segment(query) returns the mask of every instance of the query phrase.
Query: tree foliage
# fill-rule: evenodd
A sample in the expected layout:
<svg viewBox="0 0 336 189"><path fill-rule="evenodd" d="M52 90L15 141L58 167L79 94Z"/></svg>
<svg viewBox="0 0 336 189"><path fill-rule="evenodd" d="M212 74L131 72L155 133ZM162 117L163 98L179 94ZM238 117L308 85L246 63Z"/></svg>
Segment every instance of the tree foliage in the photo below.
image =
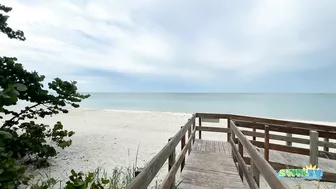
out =
<svg viewBox="0 0 336 189"><path fill-rule="evenodd" d="M25 174L26 167L24 163L38 162L38 166L48 165L47 160L50 157L56 156L56 151L51 142L64 149L71 145L72 141L69 138L75 133L72 131L64 130L61 122L57 122L52 126L46 124L36 123L36 119L54 115L60 113L68 113L69 107L78 108L81 101L90 96L81 94L77 91L76 81L64 81L59 78L55 78L52 82L48 83L48 89L44 88L43 84L45 76L39 74L35 71L29 71L25 70L22 64L18 62L17 58L11 57L0 56L0 188L5 189L16 188L21 184L27 184L29 179ZM13 9L4 5L0 4L0 33L5 34L8 38L23 41L26 39L23 31L18 30L14 30L8 26L7 21L9 17L7 14ZM21 106L17 106L18 101L23 101L30 105L18 110Z"/></svg>

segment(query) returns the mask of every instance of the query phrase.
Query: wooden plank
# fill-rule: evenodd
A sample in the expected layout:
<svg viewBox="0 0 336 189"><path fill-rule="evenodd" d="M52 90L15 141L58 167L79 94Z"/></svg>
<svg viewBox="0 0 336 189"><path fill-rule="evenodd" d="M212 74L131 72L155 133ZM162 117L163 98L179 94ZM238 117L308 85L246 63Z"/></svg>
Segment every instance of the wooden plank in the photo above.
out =
<svg viewBox="0 0 336 189"><path fill-rule="evenodd" d="M317 146L318 142L318 132L316 131L310 131L310 143L309 158L310 156L309 160L310 164L314 165L318 165L318 144Z"/></svg>
<svg viewBox="0 0 336 189"><path fill-rule="evenodd" d="M271 134L269 135L270 139L275 140L286 141L298 143L305 144L309 145L310 144L310 140L305 138L290 137L281 135ZM247 136L254 136L262 138L266 137L264 133L249 131L245 130L241 130L242 133ZM330 142L328 140L326 141L318 141L318 145L320 146L332 148L336 148L336 143Z"/></svg>
<svg viewBox="0 0 336 189"><path fill-rule="evenodd" d="M202 151L211 152L220 153L224 154L231 155L231 147L229 143L228 142L220 141L216 141L199 139L195 139L195 142L193 146L193 150ZM213 148L209 149L211 148L208 146L213 146Z"/></svg>
<svg viewBox="0 0 336 189"><path fill-rule="evenodd" d="M194 144L192 146L192 150L202 151L201 150L201 142L199 142L199 139L195 139Z"/></svg>
<svg viewBox="0 0 336 189"><path fill-rule="evenodd" d="M264 118L247 116L237 115L229 115L230 119L235 120L241 120L253 122L266 124L269 125L279 125L295 127L303 128L313 130L321 131L336 132L336 127L334 126L322 125L320 124L306 123L291 121L275 119Z"/></svg>
<svg viewBox="0 0 336 189"><path fill-rule="evenodd" d="M220 119L218 118L202 118L202 122L215 123L219 123L220 121Z"/></svg>
<svg viewBox="0 0 336 189"><path fill-rule="evenodd" d="M234 156L237 156L235 157L239 156L243 157L243 153L244 149L243 151L243 146L239 140L238 143L238 150L239 154ZM243 171L243 166L241 162L240 164L238 160L239 174L240 176L243 181L244 172L243 174L244 169ZM247 174L247 173L248 172L244 173ZM252 186L252 183L251 184Z"/></svg>
<svg viewBox="0 0 336 189"><path fill-rule="evenodd" d="M227 128L230 132L231 131L230 124L230 119L227 119ZM228 131L227 136L227 142L229 142L231 137L231 135Z"/></svg>
<svg viewBox="0 0 336 189"><path fill-rule="evenodd" d="M231 131L227 128L217 127L210 127L204 126L200 127L198 126L195 128L199 131L215 132L218 132L227 133Z"/></svg>
<svg viewBox="0 0 336 189"><path fill-rule="evenodd" d="M186 138L184 134L181 140L181 153L184 149L186 144ZM181 164L181 173L183 169L185 164L185 157L183 157ZM191 142L190 141L187 145L188 147L190 143L191 145ZM188 140L190 140L190 137L188 137Z"/></svg>
<svg viewBox="0 0 336 189"><path fill-rule="evenodd" d="M277 119L273 119L257 117L247 116L232 114L225 114L205 113L196 113L197 118L198 117L209 118L218 118L236 120L248 121L249 122L261 123L269 125L279 125L295 127L307 129L311 129L321 131L321 130L331 132L336 132L336 127L327 125L309 123L305 123L293 121L281 120Z"/></svg>
<svg viewBox="0 0 336 189"><path fill-rule="evenodd" d="M179 188L186 189L190 188L201 189L211 189L234 188L236 189L241 188L245 188L244 184L241 181L238 174L235 166L233 162L232 157L221 153L199 151L193 150L188 158L184 169L181 175L182 182ZM214 142L209 142L210 145L214 144Z"/></svg>
<svg viewBox="0 0 336 189"><path fill-rule="evenodd" d="M193 171L198 170L205 170L213 172L225 173L238 175L238 173L233 163L232 162L232 158L231 156L215 153L214 153L195 151L194 153L190 155L186 163L185 169L183 170L189 170ZM219 169L220 167L224 169Z"/></svg>
<svg viewBox="0 0 336 189"><path fill-rule="evenodd" d="M275 125L269 125L270 127L270 131L271 131L294 134L303 135L309 136L309 131L311 131L307 128L290 127ZM258 123L254 123L243 121L234 121L234 122L238 127L253 128L264 130L264 124ZM317 131L319 132L319 136L322 137L333 139L336 139L336 134L335 132L323 131ZM335 126L334 128L336 128Z"/></svg>
<svg viewBox="0 0 336 189"><path fill-rule="evenodd" d="M192 130L196 130L196 120L194 118L192 126ZM193 143L194 143L196 136L195 138L195 134L193 138Z"/></svg>
<svg viewBox="0 0 336 189"><path fill-rule="evenodd" d="M201 143L202 148L201 149L202 151L206 151L206 140L200 140L199 138L199 140Z"/></svg>
<svg viewBox="0 0 336 189"><path fill-rule="evenodd" d="M327 146L323 146L323 151L329 152L329 147ZM324 138L324 142L329 143L329 138ZM336 147L336 144L335 145Z"/></svg>
<svg viewBox="0 0 336 189"><path fill-rule="evenodd" d="M256 166L252 161L251 163L251 167L250 165L251 171L251 175L254 180L255 180L257 187L261 186L260 185L260 172Z"/></svg>
<svg viewBox="0 0 336 189"><path fill-rule="evenodd" d="M191 132L193 131L192 128L194 126L192 126L188 128L188 140L191 136ZM189 147L188 145L188 154L190 154L191 150L192 142Z"/></svg>
<svg viewBox="0 0 336 189"><path fill-rule="evenodd" d="M171 170L176 161L176 150L174 150L171 154L168 159L168 172ZM174 180L172 181L174 184L175 180L175 177L171 180ZM171 138L167 141L169 142L173 139Z"/></svg>
<svg viewBox="0 0 336 189"><path fill-rule="evenodd" d="M278 144L270 143L269 145L269 149L286 152L300 154L305 155L309 155L309 149L297 147L292 147ZM318 153L318 157L330 159L336 159L336 153L320 151ZM256 146L260 148L264 148L264 142L250 140L251 143ZM237 139L233 142L237 143L238 140Z"/></svg>
<svg viewBox="0 0 336 189"><path fill-rule="evenodd" d="M267 125L265 125L265 134L264 149L264 157L266 161L269 161L269 138L270 140L269 131L269 126Z"/></svg>
<svg viewBox="0 0 336 189"><path fill-rule="evenodd" d="M203 126L202 125L202 118L200 117L198 117L199 123L199 127ZM199 139L203 138L202 137L201 130L199 130Z"/></svg>
<svg viewBox="0 0 336 189"><path fill-rule="evenodd" d="M227 143L222 143L224 149L224 153L230 155L232 155L232 149L230 148L232 148L230 144L231 143L225 142Z"/></svg>

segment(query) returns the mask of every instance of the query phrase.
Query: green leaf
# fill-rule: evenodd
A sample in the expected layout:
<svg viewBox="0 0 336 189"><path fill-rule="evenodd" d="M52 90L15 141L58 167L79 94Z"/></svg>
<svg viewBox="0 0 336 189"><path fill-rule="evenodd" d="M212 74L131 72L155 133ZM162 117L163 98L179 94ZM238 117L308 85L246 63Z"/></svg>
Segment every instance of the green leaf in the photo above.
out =
<svg viewBox="0 0 336 189"><path fill-rule="evenodd" d="M104 179L102 178L101 180L103 184L108 184L109 182L109 180L108 179Z"/></svg>
<svg viewBox="0 0 336 189"><path fill-rule="evenodd" d="M2 136L6 139L12 139L12 135L8 132L4 131L0 131L0 136Z"/></svg>
<svg viewBox="0 0 336 189"><path fill-rule="evenodd" d="M28 89L25 85L20 83L16 83L15 85L14 83L14 86L17 90L22 92L28 90Z"/></svg>
<svg viewBox="0 0 336 189"><path fill-rule="evenodd" d="M17 90L13 89L7 94L10 96L19 96L20 94Z"/></svg>
<svg viewBox="0 0 336 189"><path fill-rule="evenodd" d="M72 175L75 176L77 175L75 171L72 169L71 172Z"/></svg>
<svg viewBox="0 0 336 189"><path fill-rule="evenodd" d="M93 172L89 172L88 175L88 177L94 177L94 173Z"/></svg>
<svg viewBox="0 0 336 189"><path fill-rule="evenodd" d="M85 185L85 182L83 181L78 181L80 182L76 182L75 185L75 186L80 187Z"/></svg>

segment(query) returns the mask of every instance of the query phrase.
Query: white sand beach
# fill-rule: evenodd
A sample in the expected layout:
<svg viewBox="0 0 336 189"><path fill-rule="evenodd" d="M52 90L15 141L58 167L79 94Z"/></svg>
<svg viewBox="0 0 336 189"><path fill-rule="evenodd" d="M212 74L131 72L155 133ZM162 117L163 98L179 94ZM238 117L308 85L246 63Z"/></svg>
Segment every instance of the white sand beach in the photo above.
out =
<svg viewBox="0 0 336 189"><path fill-rule="evenodd" d="M160 151L167 142L170 137L174 136L181 126L190 118L191 114L161 112L139 111L112 110L94 109L73 109L67 114L63 114L43 119L43 123L49 124L53 124L57 121L61 121L66 129L75 131L75 135L72 138L73 144L64 150L60 149L57 158L51 159L52 166L47 168L36 170L35 175L38 172L62 180L66 180L70 174L71 169L84 172L93 171L98 167L102 167L110 173L117 167L132 167L137 159L137 166L141 167ZM164 166L163 172L166 172L168 166ZM163 179L160 174L158 179ZM139 148L139 152L137 156L137 148Z"/></svg>
<svg viewBox="0 0 336 189"><path fill-rule="evenodd" d="M141 167L160 151L167 142L168 138L174 136L179 129L192 115L188 113L176 113L162 112L140 111L112 110L93 109L72 109L69 114L63 114L48 118L43 119L43 123L49 124L53 124L57 121L61 121L66 129L75 131L75 135L72 137L73 143L70 147L59 151L58 157L51 160L52 167L37 170L37 172L62 180L67 179L71 169L84 172L93 171L98 167L102 167L109 172L118 166L133 166L137 157L137 166ZM204 133L203 137L209 139L220 139L225 140L226 134L218 134ZM167 166L164 166L156 181L164 178L162 173L166 173ZM323 124L336 125L335 123L325 123ZM138 156L136 157L138 146L139 150Z"/></svg>

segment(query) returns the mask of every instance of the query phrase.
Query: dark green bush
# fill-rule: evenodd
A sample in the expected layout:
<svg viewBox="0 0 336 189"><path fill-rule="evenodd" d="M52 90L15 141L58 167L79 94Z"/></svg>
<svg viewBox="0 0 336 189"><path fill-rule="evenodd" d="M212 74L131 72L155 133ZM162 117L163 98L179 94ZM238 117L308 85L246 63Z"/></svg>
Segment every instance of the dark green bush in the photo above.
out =
<svg viewBox="0 0 336 189"><path fill-rule="evenodd" d="M34 71L32 72L25 70L21 63L14 57L0 57L0 121L4 123L0 127L0 189L14 189L23 184L27 184L30 178L25 175L26 168L24 163L34 163L37 167L48 166L48 158L56 156L56 151L49 141L53 142L63 149L71 145L72 142L70 138L75 132L64 130L61 122L57 122L53 127L45 124L37 123L32 119L42 118L60 113L68 113L67 108L71 107L78 108L81 101L89 97L89 95L83 95L78 92L75 81L64 81L59 78L54 79L52 82L48 83L48 89L44 89L43 82L46 76L40 75ZM13 9L0 4L0 33L3 33L12 39L25 40L24 33L19 30L15 31L8 26L7 21L9 17L7 14ZM13 111L10 107L15 106L19 100L27 102L32 105L27 106L21 110L17 111Z"/></svg>

